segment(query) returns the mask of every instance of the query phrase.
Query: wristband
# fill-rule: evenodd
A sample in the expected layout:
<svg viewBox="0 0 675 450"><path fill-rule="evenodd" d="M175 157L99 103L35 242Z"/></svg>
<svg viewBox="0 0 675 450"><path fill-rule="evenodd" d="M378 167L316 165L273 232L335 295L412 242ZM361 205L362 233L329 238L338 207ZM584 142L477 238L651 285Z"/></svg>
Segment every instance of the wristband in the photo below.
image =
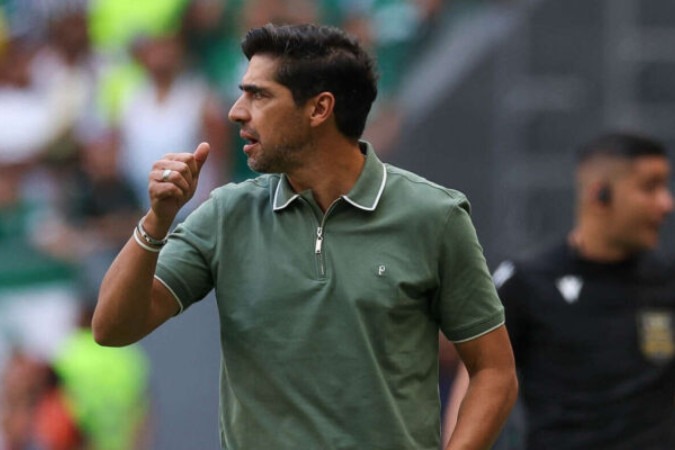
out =
<svg viewBox="0 0 675 450"><path fill-rule="evenodd" d="M138 228L134 229L133 236L138 245L142 248L150 252L155 253L159 253L161 249L161 247L152 247L146 244L142 241L141 240L138 235Z"/></svg>
<svg viewBox="0 0 675 450"><path fill-rule="evenodd" d="M158 240L150 236L146 231L143 226L143 224L145 217L144 217L139 220L136 228L138 232L145 242L150 245L156 247L161 247L165 245L168 240L168 233L162 240Z"/></svg>

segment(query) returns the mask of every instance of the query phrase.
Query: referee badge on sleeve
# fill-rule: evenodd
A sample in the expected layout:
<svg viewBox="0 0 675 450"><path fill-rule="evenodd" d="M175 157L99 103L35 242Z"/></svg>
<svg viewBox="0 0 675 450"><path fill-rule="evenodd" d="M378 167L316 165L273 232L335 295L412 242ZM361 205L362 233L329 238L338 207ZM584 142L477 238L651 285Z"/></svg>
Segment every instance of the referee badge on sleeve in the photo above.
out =
<svg viewBox="0 0 675 450"><path fill-rule="evenodd" d="M640 348L644 356L649 360L655 363L665 363L671 360L675 354L675 320L673 311L658 309L643 309L638 312L638 331L640 342Z"/></svg>

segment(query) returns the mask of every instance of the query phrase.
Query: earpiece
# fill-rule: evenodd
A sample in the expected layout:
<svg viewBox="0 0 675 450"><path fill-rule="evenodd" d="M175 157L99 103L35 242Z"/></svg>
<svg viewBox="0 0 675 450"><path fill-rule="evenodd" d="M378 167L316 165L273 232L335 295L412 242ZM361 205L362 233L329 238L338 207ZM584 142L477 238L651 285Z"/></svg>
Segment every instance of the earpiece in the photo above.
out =
<svg viewBox="0 0 675 450"><path fill-rule="evenodd" d="M601 186L597 193L597 199L601 204L606 205L610 204L612 200L612 193L611 189L609 185L604 185L602 186Z"/></svg>

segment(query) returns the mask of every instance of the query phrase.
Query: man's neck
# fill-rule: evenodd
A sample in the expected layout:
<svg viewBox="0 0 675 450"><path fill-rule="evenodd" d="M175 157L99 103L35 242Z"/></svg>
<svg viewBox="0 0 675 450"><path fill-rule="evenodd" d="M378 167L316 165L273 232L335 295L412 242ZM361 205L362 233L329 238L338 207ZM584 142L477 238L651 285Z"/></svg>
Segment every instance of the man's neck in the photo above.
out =
<svg viewBox="0 0 675 450"><path fill-rule="evenodd" d="M324 213L337 198L350 192L358 179L365 164L365 158L358 144L327 147L317 147L314 157L310 157L303 166L294 171L286 174L290 184L296 193L311 189L315 200Z"/></svg>

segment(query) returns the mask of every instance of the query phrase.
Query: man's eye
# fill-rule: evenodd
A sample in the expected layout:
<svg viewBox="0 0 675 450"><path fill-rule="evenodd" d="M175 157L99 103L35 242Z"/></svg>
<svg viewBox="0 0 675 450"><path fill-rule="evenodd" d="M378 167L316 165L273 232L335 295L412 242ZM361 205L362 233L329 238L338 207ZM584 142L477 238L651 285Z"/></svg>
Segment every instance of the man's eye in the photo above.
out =
<svg viewBox="0 0 675 450"><path fill-rule="evenodd" d="M256 100L261 99L265 97L264 92L259 90L251 90L253 91L249 91L250 98Z"/></svg>
<svg viewBox="0 0 675 450"><path fill-rule="evenodd" d="M643 185L643 190L646 192L653 193L663 188L667 188L667 183L666 183L659 181L651 181L644 184Z"/></svg>

